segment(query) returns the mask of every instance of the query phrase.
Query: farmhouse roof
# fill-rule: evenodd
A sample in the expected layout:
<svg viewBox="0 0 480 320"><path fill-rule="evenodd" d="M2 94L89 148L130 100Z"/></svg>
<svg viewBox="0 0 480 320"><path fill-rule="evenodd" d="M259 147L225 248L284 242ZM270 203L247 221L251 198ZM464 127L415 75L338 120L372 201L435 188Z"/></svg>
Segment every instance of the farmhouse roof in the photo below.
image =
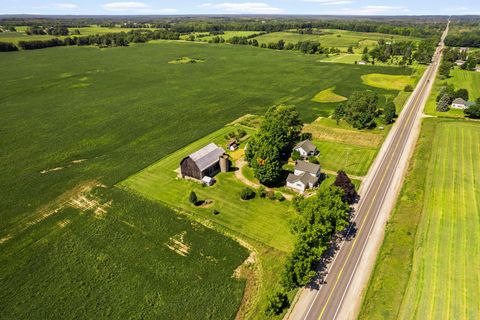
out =
<svg viewBox="0 0 480 320"><path fill-rule="evenodd" d="M452 104L466 105L467 102L464 99L460 98L455 98L457 99L453 100Z"/></svg>
<svg viewBox="0 0 480 320"><path fill-rule="evenodd" d="M303 184L306 185L311 184L315 185L318 180L319 179L307 173L303 173L299 175L297 175L290 173L287 177L287 182L290 183L295 183L299 181Z"/></svg>
<svg viewBox="0 0 480 320"><path fill-rule="evenodd" d="M296 149L301 148L307 152L313 152L316 150L316 146L308 139L297 144L294 149Z"/></svg>
<svg viewBox="0 0 480 320"><path fill-rule="evenodd" d="M209 167L219 160L219 157L225 153L224 149L220 148L215 143L211 143L199 150L189 155L189 156L196 164L201 171Z"/></svg>
<svg viewBox="0 0 480 320"><path fill-rule="evenodd" d="M320 165L311 163L306 161L298 160L297 160L295 164L295 170L297 170L310 173L316 175L320 169Z"/></svg>

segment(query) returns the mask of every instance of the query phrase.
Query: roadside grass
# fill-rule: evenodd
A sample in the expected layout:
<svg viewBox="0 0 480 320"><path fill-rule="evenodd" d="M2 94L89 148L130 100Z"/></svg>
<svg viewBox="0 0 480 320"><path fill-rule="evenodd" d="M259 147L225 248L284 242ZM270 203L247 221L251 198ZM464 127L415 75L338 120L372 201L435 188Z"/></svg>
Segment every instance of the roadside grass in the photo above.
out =
<svg viewBox="0 0 480 320"><path fill-rule="evenodd" d="M314 41L318 41L322 46L331 47L337 47L343 51L347 50L349 46L353 46L356 53L361 53L364 47L372 46L380 39L400 41L419 41L418 38L397 35L393 35L377 33L358 32L334 29L320 29L325 34L301 34L294 32L275 32L255 37L261 43L277 42L282 39L287 43L292 43L294 44L300 41L305 41L309 40Z"/></svg>
<svg viewBox="0 0 480 320"><path fill-rule="evenodd" d="M209 318L222 319L234 317L242 299L245 280L232 277L236 269L249 255L248 251L233 240L178 214L160 205L121 190L101 188L94 190L95 196L112 202L100 219L93 210L81 210L70 207L61 208L40 223L32 225L26 230L0 245L0 302L3 319L63 319L71 317L89 319L109 318L113 319L204 319ZM184 255L176 251L183 245L188 249Z"/></svg>
<svg viewBox="0 0 480 320"><path fill-rule="evenodd" d="M463 118L464 116L463 110L449 108L451 109L446 112L440 112L436 111L436 98L442 87L446 84L453 84L456 90L463 88L468 90L470 96L468 100L473 101L480 97L480 72L468 71L456 68L450 71L451 78L444 79L439 76L436 79L432 91L425 108L425 113L431 115L442 117Z"/></svg>
<svg viewBox="0 0 480 320"><path fill-rule="evenodd" d="M373 87L385 89L390 90L403 90L407 84L413 85L412 77L404 76L389 75L383 74L379 74L373 73L375 74L366 74L361 77L363 82L368 85Z"/></svg>
<svg viewBox="0 0 480 320"><path fill-rule="evenodd" d="M387 226L385 237L363 304L359 319L404 319L409 318L432 319L450 318L475 319L480 313L478 284L480 280L480 275L472 270L480 270L480 251L478 247L480 223L478 217L480 196L478 192L480 177L475 168L476 155L480 152L480 126L475 122L431 118L424 120L420 140L398 203Z"/></svg>
<svg viewBox="0 0 480 320"><path fill-rule="evenodd" d="M311 100L315 102L324 103L340 102L348 100L347 98L337 94L333 91L336 89L333 87L326 89L321 91L314 96Z"/></svg>
<svg viewBox="0 0 480 320"><path fill-rule="evenodd" d="M344 144L337 142L314 140L314 143L320 152L319 161L322 167L323 168L334 171L343 170L348 174L359 176L365 176L377 153L378 149L376 148L369 148L357 146L349 144Z"/></svg>

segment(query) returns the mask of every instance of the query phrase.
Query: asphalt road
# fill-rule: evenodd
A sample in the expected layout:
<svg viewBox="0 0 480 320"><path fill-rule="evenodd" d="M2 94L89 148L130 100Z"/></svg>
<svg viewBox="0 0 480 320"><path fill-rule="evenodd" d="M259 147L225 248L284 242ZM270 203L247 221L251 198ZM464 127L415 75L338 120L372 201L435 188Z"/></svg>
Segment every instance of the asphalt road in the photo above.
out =
<svg viewBox="0 0 480 320"><path fill-rule="evenodd" d="M298 301L293 312L290 316L291 319L313 320L320 319L336 320L350 286L355 272L363 272L357 268L370 238L371 233L389 190L396 175L397 165L406 151L406 146L417 118L422 114L418 111L423 109L426 98L429 93L428 86L434 81L441 58L440 52L443 47L443 40L448 31L448 25L431 63L418 84L403 112L397 120L397 129L391 131L392 137L385 142L388 146L381 156L380 162L372 173L372 178L366 188L359 202L351 229L354 234L350 240L343 241L330 266L321 286L312 294L304 297L307 301Z"/></svg>

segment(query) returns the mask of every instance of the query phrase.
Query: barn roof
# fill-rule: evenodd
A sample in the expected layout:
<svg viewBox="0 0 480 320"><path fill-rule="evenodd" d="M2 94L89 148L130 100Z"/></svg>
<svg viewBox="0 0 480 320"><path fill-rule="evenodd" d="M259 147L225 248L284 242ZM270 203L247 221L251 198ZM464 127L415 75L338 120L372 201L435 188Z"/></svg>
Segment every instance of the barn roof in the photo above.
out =
<svg viewBox="0 0 480 320"><path fill-rule="evenodd" d="M218 161L220 157L226 152L224 150L213 143L211 143L199 150L189 155L189 156L196 164L201 171L209 167Z"/></svg>

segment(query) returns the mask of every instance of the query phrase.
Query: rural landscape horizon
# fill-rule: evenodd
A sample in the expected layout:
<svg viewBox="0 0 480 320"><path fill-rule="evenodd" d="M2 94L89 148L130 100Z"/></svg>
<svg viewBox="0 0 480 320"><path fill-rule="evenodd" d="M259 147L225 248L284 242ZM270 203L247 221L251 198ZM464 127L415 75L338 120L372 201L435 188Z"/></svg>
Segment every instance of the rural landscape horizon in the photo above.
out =
<svg viewBox="0 0 480 320"><path fill-rule="evenodd" d="M480 5L471 1L403 1L305 0L225 2L185 1L27 1L0 3L0 177L0 319L283 319L287 320L348 319L476 319L480 318L480 188Z"/></svg>

